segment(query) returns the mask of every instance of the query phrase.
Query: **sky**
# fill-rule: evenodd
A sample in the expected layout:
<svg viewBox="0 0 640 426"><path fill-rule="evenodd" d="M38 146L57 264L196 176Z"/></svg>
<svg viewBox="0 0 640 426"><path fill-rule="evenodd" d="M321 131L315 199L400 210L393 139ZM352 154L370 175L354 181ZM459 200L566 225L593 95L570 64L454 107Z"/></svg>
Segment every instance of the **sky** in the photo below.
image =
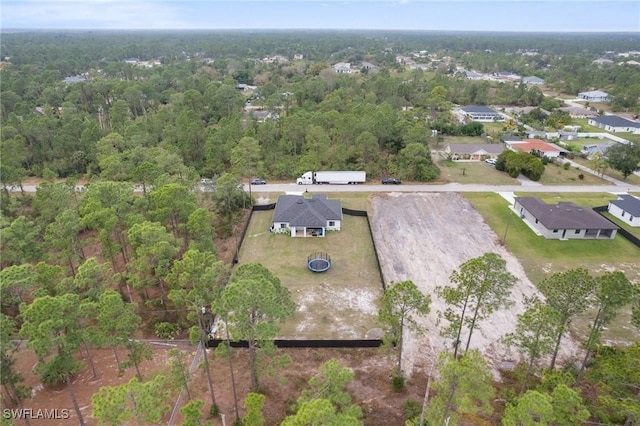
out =
<svg viewBox="0 0 640 426"><path fill-rule="evenodd" d="M226 30L237 29L370 29L395 30L547 32L640 32L640 0L447 0L288 0L183 0L0 0L0 29L4 31L15 29L194 29Z"/></svg>

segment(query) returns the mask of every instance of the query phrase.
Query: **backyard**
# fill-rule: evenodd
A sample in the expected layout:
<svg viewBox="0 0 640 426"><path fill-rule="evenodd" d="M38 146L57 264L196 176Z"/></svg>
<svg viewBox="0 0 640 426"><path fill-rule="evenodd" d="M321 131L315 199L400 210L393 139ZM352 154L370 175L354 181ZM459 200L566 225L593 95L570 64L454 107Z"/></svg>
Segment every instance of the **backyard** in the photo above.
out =
<svg viewBox="0 0 640 426"><path fill-rule="evenodd" d="M378 300L382 292L382 283L366 218L344 215L341 232L327 232L326 238L293 238L287 234L269 233L273 210L254 213L241 248L239 259L241 263L260 262L274 273L289 290L297 306L297 310L294 317L281 326L280 337L294 339L350 339L381 338L377 322ZM307 257L314 252L327 253L331 259L331 267L327 272L313 273L307 267ZM352 199L343 201L343 206L366 210L366 199L356 194Z"/></svg>

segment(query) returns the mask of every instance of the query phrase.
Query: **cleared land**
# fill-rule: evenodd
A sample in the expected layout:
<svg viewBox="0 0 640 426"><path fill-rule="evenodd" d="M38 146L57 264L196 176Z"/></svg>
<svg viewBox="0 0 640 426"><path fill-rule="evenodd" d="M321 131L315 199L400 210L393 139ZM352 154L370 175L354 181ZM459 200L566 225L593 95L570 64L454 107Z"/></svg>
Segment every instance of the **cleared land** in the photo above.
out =
<svg viewBox="0 0 640 426"><path fill-rule="evenodd" d="M440 336L439 331L443 326L437 324L437 311L444 311L445 305L434 293L437 286L448 286L450 273L459 267L461 263L489 252L496 252L506 260L508 270L518 278L512 292L514 303L511 308L499 310L482 322L472 336L471 347L481 350L496 369L504 361L518 361L518 356L498 341L503 335L514 330L517 315L524 311L523 296L538 293L516 257L500 245L498 237L468 201L455 193L424 193L408 194L392 193L373 196L371 200L373 209L372 229L380 257L381 266L387 282L411 280L426 294L432 295L431 313L423 320L428 332L427 337L419 337L410 332L405 335L405 350L402 355L405 371L410 372L415 367L420 367L431 358L429 346L436 352L447 348L451 343ZM580 349L571 338L564 338L561 358L575 356Z"/></svg>

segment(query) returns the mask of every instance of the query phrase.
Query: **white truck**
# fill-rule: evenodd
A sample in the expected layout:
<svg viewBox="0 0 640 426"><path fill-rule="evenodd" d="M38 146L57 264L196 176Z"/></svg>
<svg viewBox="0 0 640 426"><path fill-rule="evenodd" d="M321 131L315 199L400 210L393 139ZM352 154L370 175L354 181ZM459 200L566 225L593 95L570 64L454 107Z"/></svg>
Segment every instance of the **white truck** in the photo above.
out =
<svg viewBox="0 0 640 426"><path fill-rule="evenodd" d="M305 184L354 184L366 182L366 171L307 171L297 178L296 183L300 185Z"/></svg>

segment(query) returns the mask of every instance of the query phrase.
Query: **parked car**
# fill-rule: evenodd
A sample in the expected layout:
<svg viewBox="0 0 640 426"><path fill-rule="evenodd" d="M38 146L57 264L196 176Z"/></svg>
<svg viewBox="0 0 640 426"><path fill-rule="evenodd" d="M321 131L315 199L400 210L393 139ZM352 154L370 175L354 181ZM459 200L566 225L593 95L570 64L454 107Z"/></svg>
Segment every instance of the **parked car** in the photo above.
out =
<svg viewBox="0 0 640 426"><path fill-rule="evenodd" d="M491 165L495 165L497 161L498 160L491 158L487 158L489 159L485 159L485 162Z"/></svg>
<svg viewBox="0 0 640 426"><path fill-rule="evenodd" d="M265 180L257 178L253 178L252 180L251 178L251 184L254 185L265 185L267 182Z"/></svg>
<svg viewBox="0 0 640 426"><path fill-rule="evenodd" d="M391 177L386 178L382 179L382 184L400 184L403 182L399 179L393 178Z"/></svg>

